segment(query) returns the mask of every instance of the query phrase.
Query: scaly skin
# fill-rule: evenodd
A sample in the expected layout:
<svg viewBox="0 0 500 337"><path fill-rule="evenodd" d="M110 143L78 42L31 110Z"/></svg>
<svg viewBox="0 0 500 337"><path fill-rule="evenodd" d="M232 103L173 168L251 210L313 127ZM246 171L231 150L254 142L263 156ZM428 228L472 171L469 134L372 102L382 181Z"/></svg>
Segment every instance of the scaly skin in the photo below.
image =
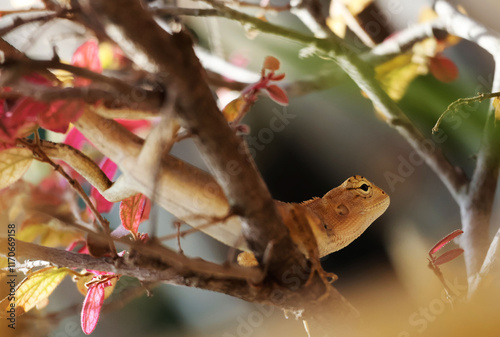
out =
<svg viewBox="0 0 500 337"><path fill-rule="evenodd" d="M389 205L390 199L388 195L381 189L370 182L362 176L357 175L349 178L344 183L328 192L321 198L316 198L300 203L315 215L310 215L310 224L316 239L321 257L344 248L357 238L368 228L370 224L385 212Z"/></svg>
<svg viewBox="0 0 500 337"><path fill-rule="evenodd" d="M314 198L299 204L276 201L278 210L285 224L288 228L292 238L299 248L310 260L319 262L319 258L344 248L361 235L375 219L382 215L389 206L390 198L384 191L361 176L357 175L349 178L344 183L328 192L321 198ZM251 253L245 252L238 256L238 262L245 266L256 266L257 262Z"/></svg>

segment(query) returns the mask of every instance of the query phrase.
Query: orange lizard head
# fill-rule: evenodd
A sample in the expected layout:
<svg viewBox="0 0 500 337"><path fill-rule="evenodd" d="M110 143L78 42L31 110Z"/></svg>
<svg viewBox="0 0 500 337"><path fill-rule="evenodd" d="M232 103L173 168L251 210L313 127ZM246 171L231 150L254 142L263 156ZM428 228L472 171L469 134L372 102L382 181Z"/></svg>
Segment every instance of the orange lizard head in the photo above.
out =
<svg viewBox="0 0 500 337"><path fill-rule="evenodd" d="M376 186L362 176L357 175L349 178L344 183L328 192L320 199L315 199L309 202L303 204L314 212L320 221L315 222L316 226L312 226L317 241L321 256L323 256L343 248L349 244L363 233L373 221L383 214L388 207L390 202L389 196L380 188Z"/></svg>

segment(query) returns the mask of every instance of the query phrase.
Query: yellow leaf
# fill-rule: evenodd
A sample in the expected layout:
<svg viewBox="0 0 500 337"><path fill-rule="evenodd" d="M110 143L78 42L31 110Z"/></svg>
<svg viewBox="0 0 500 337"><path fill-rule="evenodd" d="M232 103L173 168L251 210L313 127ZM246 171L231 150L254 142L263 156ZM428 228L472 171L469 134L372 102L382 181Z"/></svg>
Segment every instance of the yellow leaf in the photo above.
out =
<svg viewBox="0 0 500 337"><path fill-rule="evenodd" d="M344 38L346 33L346 24L344 19L343 16L337 15L329 17L325 20L327 25L334 34L341 38Z"/></svg>
<svg viewBox="0 0 500 337"><path fill-rule="evenodd" d="M43 304L68 273L68 268L58 268L50 266L42 269L27 275L27 276L18 286L15 291L15 298L9 298L9 295L0 302L0 308L3 308L0 312L0 317L8 317L8 313L6 310L14 305L16 309L16 315L20 315L30 310L39 303Z"/></svg>
<svg viewBox="0 0 500 337"><path fill-rule="evenodd" d="M495 120L500 120L500 99L499 97L495 97L493 101L493 105L495 108Z"/></svg>
<svg viewBox="0 0 500 337"><path fill-rule="evenodd" d="M84 296L86 296L88 289L86 285L85 284L91 281L94 276L97 276L94 274L90 274L82 277L74 277L72 281L76 282L76 286L79 292ZM107 299L112 293L118 280L118 277L110 278L111 286L107 287L105 287L105 292L104 299Z"/></svg>
<svg viewBox="0 0 500 337"><path fill-rule="evenodd" d="M246 111L246 104L245 100L241 97L239 97L233 100L224 107L222 111L225 118L228 122L232 122L233 121L238 117L240 113L245 113L244 108Z"/></svg>
<svg viewBox="0 0 500 337"><path fill-rule="evenodd" d="M96 275L92 274L88 274L88 275L80 277L73 277L73 280L76 284L76 286L79 292L84 296L86 296L87 292L87 287L84 285L88 282L92 280L92 278Z"/></svg>
<svg viewBox="0 0 500 337"><path fill-rule="evenodd" d="M419 23L428 22L429 22L438 18L439 17L438 15L432 8L428 7L425 7L420 11L418 21Z"/></svg>
<svg viewBox="0 0 500 337"><path fill-rule="evenodd" d="M391 98L397 101L402 98L411 82L418 76L427 72L426 66L413 62L412 61L412 54L402 54L404 55L399 55L375 68L376 73L376 77L379 81L384 89Z"/></svg>
<svg viewBox="0 0 500 337"><path fill-rule="evenodd" d="M12 184L22 177L22 176L26 171L29 167L33 159L33 156L31 151L27 149L19 148L10 148L0 152L0 189L4 188Z"/></svg>
<svg viewBox="0 0 500 337"><path fill-rule="evenodd" d="M99 58L101 62L102 67L105 69L110 68L113 64L114 55L113 52L113 45L107 42L106 42L99 44Z"/></svg>
<svg viewBox="0 0 500 337"><path fill-rule="evenodd" d="M353 15L357 15L360 13L367 7L372 3L375 1L371 0L347 0L349 1L344 0L343 2L344 2L349 10Z"/></svg>
<svg viewBox="0 0 500 337"><path fill-rule="evenodd" d="M18 235L19 240L27 242L33 242L38 238L40 238L40 244L47 247L66 247L72 242L84 236L75 229L66 225L62 225L58 220L52 220L47 223L39 224L30 224L21 228Z"/></svg>

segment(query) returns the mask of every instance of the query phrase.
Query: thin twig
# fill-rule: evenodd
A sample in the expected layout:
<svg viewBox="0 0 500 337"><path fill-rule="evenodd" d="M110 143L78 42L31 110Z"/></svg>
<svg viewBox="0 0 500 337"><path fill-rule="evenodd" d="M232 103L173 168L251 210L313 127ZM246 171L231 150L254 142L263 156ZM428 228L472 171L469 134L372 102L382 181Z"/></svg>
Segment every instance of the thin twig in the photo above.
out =
<svg viewBox="0 0 500 337"><path fill-rule="evenodd" d="M230 213L222 217L212 217L206 222L195 227L182 231L177 231L176 233L163 236L157 239L160 241L166 241L174 239L182 238L188 235L201 231L201 230L211 226L222 224L231 217L235 215ZM188 219L183 221L191 221L194 219L204 219L208 218L204 215L194 215Z"/></svg>
<svg viewBox="0 0 500 337"><path fill-rule="evenodd" d="M252 3L244 1L235 0L229 2L230 5L235 4L236 6L249 8L253 8L267 11L280 12L288 11L292 8L290 4L286 4L281 6L271 5L269 2L263 6L262 3Z"/></svg>
<svg viewBox="0 0 500 337"><path fill-rule="evenodd" d="M211 17L216 16L224 16L224 14L219 11L215 9L192 8L170 7L167 6L163 7L150 7L149 11L154 15L163 16L173 15L180 16L190 16L203 17L207 16Z"/></svg>
<svg viewBox="0 0 500 337"><path fill-rule="evenodd" d="M326 18L323 14L322 5L319 0L292 0L290 4L291 4L291 8L290 12L297 16L304 24L313 33L316 38L327 38L335 40L339 38L329 29L326 23Z"/></svg>
<svg viewBox="0 0 500 337"><path fill-rule="evenodd" d="M3 36L20 27L24 25L36 22L47 22L55 18L62 18L68 14L68 10L61 10L60 12L41 15L41 16L32 17L24 19L19 17L15 18L12 24L7 26L0 29L0 36Z"/></svg>
<svg viewBox="0 0 500 337"><path fill-rule="evenodd" d="M466 194L459 204L461 212L463 230L465 234L460 243L465 251L465 261L469 284L473 285L476 275L481 269L486 257L490 243L489 228L498 179L500 162L500 131L496 125L493 106L491 104L484 128L480 149L477 155L476 165ZM495 93L500 91L500 57L500 34L489 29L480 23L461 13L447 2L440 0L435 5L436 12L444 23L446 30L451 34L475 43L493 56L495 67L491 92Z"/></svg>
<svg viewBox="0 0 500 337"><path fill-rule="evenodd" d="M30 149L37 160L47 163L53 167L61 176L67 180L70 185L82 199L88 207L104 231L113 257L117 257L117 252L110 234L111 234L109 223L97 210L97 209L83 189L79 182L71 177L62 167L51 160L41 147L39 138L37 138L38 142L35 139L35 142L23 139L18 139L18 145Z"/></svg>
<svg viewBox="0 0 500 337"><path fill-rule="evenodd" d="M353 33L368 47L373 48L375 45L372 39L369 35L363 28L358 21L347 7L345 1L337 0L332 0L330 4L330 15L335 14L333 15L341 14L338 16L342 17L346 24Z"/></svg>
<svg viewBox="0 0 500 337"><path fill-rule="evenodd" d="M411 49L415 43L419 42L425 39L434 37L434 33L435 31L444 29L444 21L438 18L432 21L425 22L412 25L398 32L377 45L368 52L360 57L365 61L373 65L376 65L386 61L395 56L405 52Z"/></svg>
<svg viewBox="0 0 500 337"><path fill-rule="evenodd" d="M86 78L98 83L108 84L117 90L125 93L133 91L133 86L117 78L109 77L99 73L94 72L88 69L79 67L73 65L60 62L58 59L49 60L17 59L8 59L5 63L0 66L3 68L7 68L11 66L18 66L23 72L27 73L33 71L37 71L51 69L57 69L66 71L76 76Z"/></svg>
<svg viewBox="0 0 500 337"><path fill-rule="evenodd" d="M476 96L467 98L460 98L448 105L447 109L441 114L437 121L432 129L433 134L434 133L438 132L441 123L445 116L449 113L453 113L457 111L464 105L468 105L475 102L481 102L487 99L495 98L496 97L500 97L500 91L495 93L479 93Z"/></svg>

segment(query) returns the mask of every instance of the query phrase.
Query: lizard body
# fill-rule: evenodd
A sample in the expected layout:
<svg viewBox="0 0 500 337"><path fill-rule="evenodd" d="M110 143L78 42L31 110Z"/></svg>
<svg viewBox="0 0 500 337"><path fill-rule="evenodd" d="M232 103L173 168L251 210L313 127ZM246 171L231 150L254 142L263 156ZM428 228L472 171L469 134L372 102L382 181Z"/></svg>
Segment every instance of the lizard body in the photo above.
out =
<svg viewBox="0 0 500 337"><path fill-rule="evenodd" d="M137 159L145 142L118 124L113 122L113 137L109 132L109 121L99 116L90 109L75 123L80 131L105 155L118 164L123 174L111 187L93 183L108 201L121 201L124 195L128 196L140 192L155 200L158 204L193 227L228 245L246 251L250 251L242 235L241 220L237 217L226 217L230 212L230 205L221 188L210 174L181 160L167 154L163 155L161 171L156 173L151 171L151 165L142 165L143 161ZM386 210L389 204L389 197L379 188L360 176L353 176L321 198L316 198L296 205L295 210L301 209L306 214L317 243L319 255L324 256L345 247L355 239L378 217ZM62 158L73 167L80 167L75 163L84 160L82 154L77 155L71 150L67 156L63 148L56 148L50 155L55 158ZM218 218L226 220L217 225L204 226L207 218ZM287 225L285 203L277 202L277 208ZM157 175L157 180L150 179ZM151 191L156 191L154 197Z"/></svg>
<svg viewBox="0 0 500 337"><path fill-rule="evenodd" d="M276 201L277 208L294 241L302 252L312 260L316 260L331 253L339 250L347 246L364 232L372 222L385 212L390 202L389 196L381 189L370 182L362 176L357 175L349 178L344 183L328 192L321 198L316 198L300 203L287 203ZM239 255L237 260L241 265L252 266L257 265L254 256L246 252ZM304 224L309 226L310 230L301 228ZM300 222L296 219L306 219Z"/></svg>

